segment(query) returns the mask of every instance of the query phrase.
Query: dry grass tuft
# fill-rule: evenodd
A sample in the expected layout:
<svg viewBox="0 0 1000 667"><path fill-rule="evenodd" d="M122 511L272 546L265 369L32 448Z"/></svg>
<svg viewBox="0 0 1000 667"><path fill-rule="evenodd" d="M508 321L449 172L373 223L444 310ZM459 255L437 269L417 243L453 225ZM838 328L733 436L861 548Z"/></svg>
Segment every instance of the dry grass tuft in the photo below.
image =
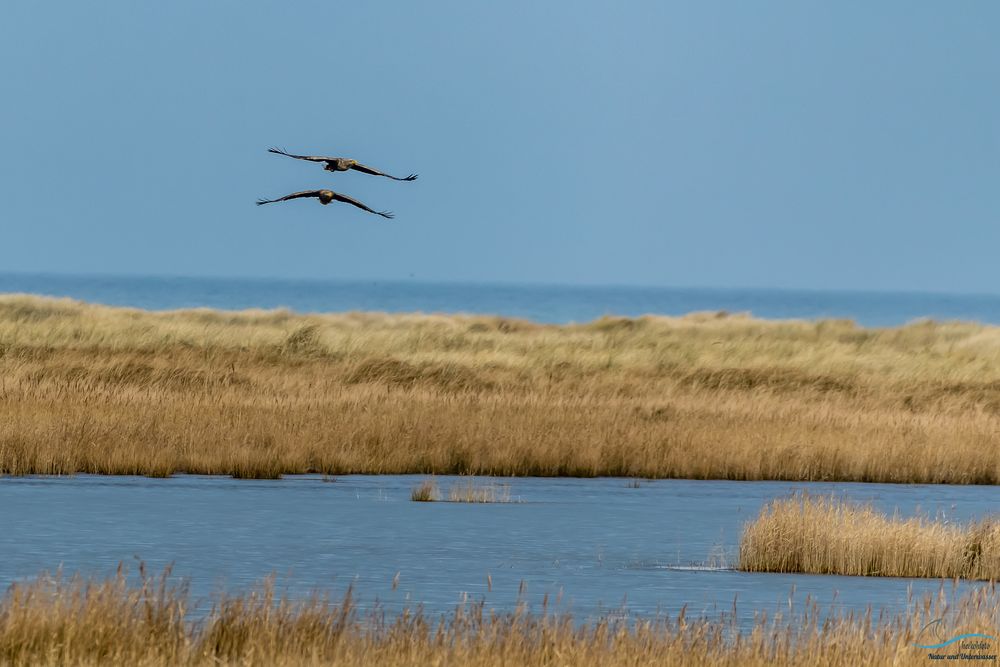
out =
<svg viewBox="0 0 1000 667"><path fill-rule="evenodd" d="M459 392L472 391L481 391L491 388L493 384L480 378L474 371L456 364L440 364L426 363L419 366L391 357L364 359L345 376L345 383L352 384L371 383L407 387L422 384L438 390Z"/></svg>
<svg viewBox="0 0 1000 667"><path fill-rule="evenodd" d="M1000 617L1000 595L990 587L974 591L951 605L945 595L910 602L908 612L884 615L834 613L825 619L813 603L782 616L757 615L751 628L740 628L730 613L717 618L662 617L657 620L577 622L569 616L530 612L525 605L512 613L493 613L480 604L459 606L452 615L436 618L415 609L390 618L378 613L359 613L350 592L338 603L318 594L299 601L276 596L270 582L247 594L220 598L207 614L193 614L187 589L166 575L130 577L122 572L106 582L44 577L11 587L0 602L0 663L17 667L68 665L216 666L383 665L390 667L427 664L484 667L496 665L685 665L703 667L722 665L865 665L914 664L927 661L928 651L915 644L936 643L937 637L923 629L929 621L940 618L945 635L979 631L995 635L996 618ZM964 654L996 654L995 641L985 650L962 648ZM946 654L958 651L957 647L934 652Z"/></svg>
<svg viewBox="0 0 1000 667"><path fill-rule="evenodd" d="M864 329L846 321L763 321L744 316L696 313L686 317L604 318L590 324L555 326L491 317L377 314L298 315L285 311L146 311L90 305L69 300L7 295L0 304L0 474L139 474L160 476L180 472L268 478L297 473L401 473L500 476L613 476L1000 484L1000 328L970 324L922 322L891 329Z"/></svg>
<svg viewBox="0 0 1000 667"><path fill-rule="evenodd" d="M454 484L449 488L449 501L464 503L508 503L515 502L511 497L509 484L496 484L476 485L473 480L469 480L464 483Z"/></svg>
<svg viewBox="0 0 1000 667"><path fill-rule="evenodd" d="M761 512L757 519L746 526L740 544L739 569L746 571L788 572L872 576L957 578L986 580L1000 578L1000 525L990 520L963 525L917 517L907 519L886 516L869 505L862 505L832 498L800 494L793 497L772 501Z"/></svg>
<svg viewBox="0 0 1000 667"><path fill-rule="evenodd" d="M440 500L440 494L436 483L432 480L425 480L411 491L411 500L418 502L433 502Z"/></svg>

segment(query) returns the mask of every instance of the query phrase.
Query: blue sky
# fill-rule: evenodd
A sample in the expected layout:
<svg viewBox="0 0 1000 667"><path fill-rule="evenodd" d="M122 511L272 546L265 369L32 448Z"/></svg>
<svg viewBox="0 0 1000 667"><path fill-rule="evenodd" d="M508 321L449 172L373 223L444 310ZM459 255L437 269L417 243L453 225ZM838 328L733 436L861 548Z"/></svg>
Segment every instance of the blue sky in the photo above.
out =
<svg viewBox="0 0 1000 667"><path fill-rule="evenodd" d="M427 280L1000 292L1000 39L1000 4L989 2L573 2L146 2L7 2L0 12L0 271ZM349 156L394 173L420 172L416 183L397 183L353 173L331 175L316 166L267 154L270 144L298 152ZM254 199L326 186L398 215L391 223L348 207L304 201L255 208Z"/></svg>

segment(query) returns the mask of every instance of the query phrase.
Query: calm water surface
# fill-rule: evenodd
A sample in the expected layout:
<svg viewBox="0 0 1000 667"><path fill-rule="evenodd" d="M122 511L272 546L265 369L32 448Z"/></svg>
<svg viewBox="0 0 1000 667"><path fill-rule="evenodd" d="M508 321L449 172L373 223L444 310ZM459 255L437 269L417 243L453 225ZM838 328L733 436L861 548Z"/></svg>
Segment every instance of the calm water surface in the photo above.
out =
<svg viewBox="0 0 1000 667"><path fill-rule="evenodd" d="M399 312L485 313L557 323L590 321L604 315L638 316L645 314L679 315L695 311L749 312L765 318L849 318L867 326L891 326L922 318L1000 323L1000 296L742 289L687 289L624 287L580 287L519 285L435 284L415 281L395 282L355 282L135 277L113 277L0 274L0 292L21 292L69 297L99 303L155 309L202 307L229 309L286 307L299 312L336 312L356 310Z"/></svg>
<svg viewBox="0 0 1000 667"><path fill-rule="evenodd" d="M0 585L52 570L104 575L113 573L117 564L138 557L157 568L174 562L177 574L190 580L195 596L204 600L220 590L241 591L273 573L282 587L297 596L319 588L339 595L352 583L366 605L377 599L389 610L420 603L433 612L448 612L465 597L499 609L513 608L523 581L528 602L537 607L545 594L579 616L590 618L605 614L654 615L687 606L691 612L713 614L730 609L736 596L738 612L748 621L755 610L786 608L792 588L799 604L809 595L824 608L904 607L909 592L937 591L938 581L879 578L751 574L717 568L734 562L740 527L769 500L801 488L875 503L880 509L910 514L919 511L963 521L990 513L1000 504L1000 487L988 487L662 480L631 488L624 479L478 479L509 486L512 504L412 503L409 492L424 478L413 476L344 476L328 482L317 476L294 476L273 482L182 475L167 479L80 476L0 478ZM443 492L459 478L438 477ZM399 587L394 592L391 581L399 572Z"/></svg>

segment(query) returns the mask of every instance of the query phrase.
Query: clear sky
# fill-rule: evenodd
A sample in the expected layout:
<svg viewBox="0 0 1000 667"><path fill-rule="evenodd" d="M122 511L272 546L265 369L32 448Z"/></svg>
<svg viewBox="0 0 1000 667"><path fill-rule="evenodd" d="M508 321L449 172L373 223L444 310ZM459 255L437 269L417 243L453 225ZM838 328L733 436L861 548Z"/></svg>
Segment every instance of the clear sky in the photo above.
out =
<svg viewBox="0 0 1000 667"><path fill-rule="evenodd" d="M591 1L311 2L69 0L5 3L0 15L0 271L519 282L1000 292L1000 2L741 2ZM270 144L298 152L349 156L395 174L421 173L413 184L352 173L331 175L317 166L265 153ZM398 214L392 222L344 206L305 200L256 208L254 199L327 186Z"/></svg>

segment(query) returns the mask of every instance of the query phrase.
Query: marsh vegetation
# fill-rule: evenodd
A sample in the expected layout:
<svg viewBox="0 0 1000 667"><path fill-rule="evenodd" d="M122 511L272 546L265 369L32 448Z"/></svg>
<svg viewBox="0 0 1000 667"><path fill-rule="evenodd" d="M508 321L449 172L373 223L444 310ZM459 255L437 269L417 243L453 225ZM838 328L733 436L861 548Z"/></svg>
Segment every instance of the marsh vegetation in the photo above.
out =
<svg viewBox="0 0 1000 667"><path fill-rule="evenodd" d="M414 488L411 493L411 500L417 502L432 502L440 500L440 494L436 483L432 480L426 480Z"/></svg>
<svg viewBox="0 0 1000 667"><path fill-rule="evenodd" d="M885 515L871 506L833 497L797 494L792 497L774 500L764 507L757 518L746 526L740 542L739 569L752 572L788 572L872 576L954 578L992 580L1000 579L1000 526L992 518L968 523L954 523L943 517L918 516L907 518Z"/></svg>
<svg viewBox="0 0 1000 667"><path fill-rule="evenodd" d="M881 665L926 660L927 651L915 645L939 641L924 626L942 617L946 632L992 632L1000 611L1000 596L989 587L974 591L954 602L945 594L911 601L906 612L885 615L824 613L812 603L777 616L757 615L750 627L741 627L730 612L710 618L689 618L685 613L653 620L580 622L570 616L524 605L510 613L495 613L478 604L461 605L449 616L432 617L415 608L394 616L359 610L351 592L336 601L320 593L297 601L277 595L269 582L242 595L217 597L209 609L197 611L185 584L168 575L120 574L104 581L45 576L10 587L0 602L0 663L17 666L133 664L138 665L400 665L433 664L482 666L507 664L530 665Z"/></svg>
<svg viewBox="0 0 1000 667"><path fill-rule="evenodd" d="M922 322L894 329L864 329L846 321L765 321L722 314L695 314L684 317L607 318L580 325L544 325L495 317L375 314L297 315L283 311L207 311L150 312L26 296L2 296L0 312L0 474L73 473L164 475L185 472L268 479L291 473L383 473L813 480L994 484L1000 481L1000 327Z"/></svg>
<svg viewBox="0 0 1000 667"><path fill-rule="evenodd" d="M506 503L517 502L520 500L512 498L509 484L500 484L496 483L478 484L472 480L453 484L449 489L448 498L450 502L472 503Z"/></svg>
<svg viewBox="0 0 1000 667"><path fill-rule="evenodd" d="M481 483L471 479L453 482L449 487L446 498L447 502L480 504L481 503L503 503L520 502L520 499L512 498L509 484L490 482ZM411 491L411 500L419 502L430 502L442 500L442 496L436 482L432 478L422 482Z"/></svg>

